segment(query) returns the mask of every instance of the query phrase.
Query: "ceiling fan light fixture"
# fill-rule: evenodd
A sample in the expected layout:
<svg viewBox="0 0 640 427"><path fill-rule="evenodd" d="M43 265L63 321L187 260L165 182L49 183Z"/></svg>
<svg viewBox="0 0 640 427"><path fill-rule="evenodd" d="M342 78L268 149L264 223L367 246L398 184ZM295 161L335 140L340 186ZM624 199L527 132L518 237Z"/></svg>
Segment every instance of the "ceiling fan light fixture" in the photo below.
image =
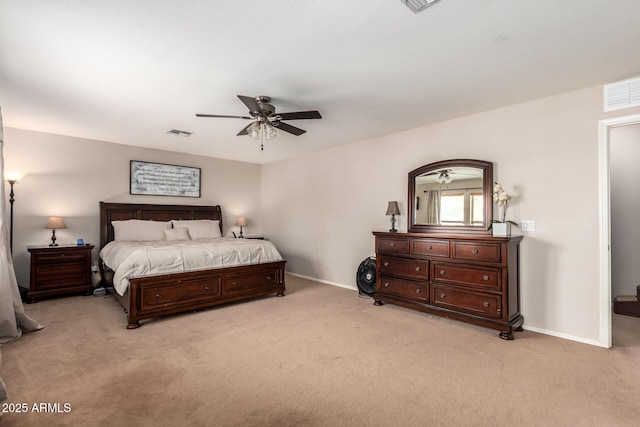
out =
<svg viewBox="0 0 640 427"><path fill-rule="evenodd" d="M247 128L247 134L251 137L255 139L259 139L260 133L260 125L257 121L253 123Z"/></svg>
<svg viewBox="0 0 640 427"><path fill-rule="evenodd" d="M437 179L437 182L441 184L447 184L451 183L453 179L448 173L448 171L444 171L440 173Z"/></svg>
<svg viewBox="0 0 640 427"><path fill-rule="evenodd" d="M277 136L277 133L275 129L269 122L265 122L264 125L265 136L267 140L271 140Z"/></svg>
<svg viewBox="0 0 640 427"><path fill-rule="evenodd" d="M423 10L437 2L439 0L402 0L403 3L410 9L415 13L417 13Z"/></svg>

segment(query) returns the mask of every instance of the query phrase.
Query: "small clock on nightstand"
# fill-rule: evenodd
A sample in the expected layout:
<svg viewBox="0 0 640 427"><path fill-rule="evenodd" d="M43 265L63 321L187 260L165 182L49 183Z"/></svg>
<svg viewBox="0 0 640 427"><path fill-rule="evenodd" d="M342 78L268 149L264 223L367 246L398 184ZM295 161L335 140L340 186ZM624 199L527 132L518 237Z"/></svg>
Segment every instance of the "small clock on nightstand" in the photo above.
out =
<svg viewBox="0 0 640 427"><path fill-rule="evenodd" d="M32 246L27 248L31 255L30 286L27 296L27 302L35 302L41 297L46 297L65 294L82 293L89 295L93 289L90 270L91 264L93 245L86 244L84 245Z"/></svg>

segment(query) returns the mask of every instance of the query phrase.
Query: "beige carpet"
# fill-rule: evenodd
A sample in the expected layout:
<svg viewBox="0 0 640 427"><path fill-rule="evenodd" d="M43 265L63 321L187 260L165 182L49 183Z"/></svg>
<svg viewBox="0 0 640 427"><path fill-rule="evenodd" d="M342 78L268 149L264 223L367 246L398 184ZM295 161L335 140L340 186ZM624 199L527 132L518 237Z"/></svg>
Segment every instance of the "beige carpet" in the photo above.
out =
<svg viewBox="0 0 640 427"><path fill-rule="evenodd" d="M287 276L287 297L270 297L147 322L138 330L127 330L124 314L112 297L66 297L27 305L27 313L46 327L2 348L1 378L6 382L11 403L28 403L30 413L6 413L0 420L0 426L395 426L455 425L494 426L534 425L593 426L633 426L640 424L640 318L615 315L615 348L609 350L525 331L509 342L497 339L496 332L392 306L374 307L371 299L359 298L356 292ZM34 402L68 404L71 411L58 413L31 412Z"/></svg>

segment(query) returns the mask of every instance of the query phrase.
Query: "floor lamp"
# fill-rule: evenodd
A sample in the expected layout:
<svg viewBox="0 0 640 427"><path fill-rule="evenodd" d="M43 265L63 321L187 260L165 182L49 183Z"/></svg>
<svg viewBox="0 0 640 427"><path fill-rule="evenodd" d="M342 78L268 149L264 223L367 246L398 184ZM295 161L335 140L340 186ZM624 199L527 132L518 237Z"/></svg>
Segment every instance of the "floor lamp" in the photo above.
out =
<svg viewBox="0 0 640 427"><path fill-rule="evenodd" d="M14 186L23 176L23 174L12 172L6 172L5 179L9 182L10 186L9 200L10 204L10 251L12 254L13 242L13 226L14 222L13 215L13 207L15 199Z"/></svg>

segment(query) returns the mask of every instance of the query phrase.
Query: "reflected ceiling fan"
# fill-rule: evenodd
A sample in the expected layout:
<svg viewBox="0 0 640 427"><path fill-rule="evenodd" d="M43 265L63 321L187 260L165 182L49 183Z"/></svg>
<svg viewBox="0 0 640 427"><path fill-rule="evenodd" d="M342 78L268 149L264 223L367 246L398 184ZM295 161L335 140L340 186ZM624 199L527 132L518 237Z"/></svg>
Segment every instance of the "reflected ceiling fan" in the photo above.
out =
<svg viewBox="0 0 640 427"><path fill-rule="evenodd" d="M296 120L321 119L322 117L318 111L307 111L280 113L276 113L276 109L271 103L270 97L266 96L249 97L247 96L237 95L240 100L248 107L250 116L213 115L211 114L196 114L197 117L230 118L239 118L253 121L241 130L237 136L248 135L256 139L261 140L261 149L263 149L262 142L263 137L269 140L277 136L277 130L281 130L296 136L303 135L306 131L283 122L283 120Z"/></svg>

